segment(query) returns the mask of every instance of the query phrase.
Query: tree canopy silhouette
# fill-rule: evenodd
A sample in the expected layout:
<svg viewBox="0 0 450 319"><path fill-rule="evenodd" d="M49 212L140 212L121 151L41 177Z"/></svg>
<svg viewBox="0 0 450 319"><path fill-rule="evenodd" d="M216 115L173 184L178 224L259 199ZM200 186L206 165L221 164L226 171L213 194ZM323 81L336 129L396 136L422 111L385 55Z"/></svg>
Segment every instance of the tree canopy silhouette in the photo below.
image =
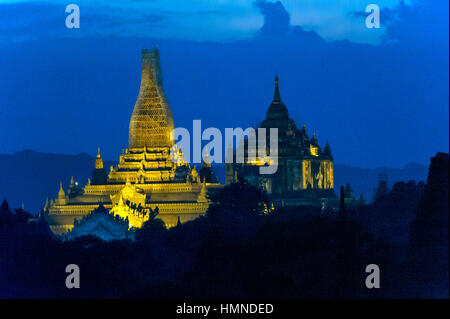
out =
<svg viewBox="0 0 450 319"><path fill-rule="evenodd" d="M230 184L226 186L221 190L210 196L211 204L206 214L213 222L217 222L223 224L240 224L248 221L249 222L263 216L269 207L269 201L265 192L244 180L240 180L239 182Z"/></svg>
<svg viewBox="0 0 450 319"><path fill-rule="evenodd" d="M157 207L156 209L149 212L149 220L145 222L141 228L135 230L135 239L140 242L149 243L159 237L167 230L165 224L161 219L157 218L159 211Z"/></svg>

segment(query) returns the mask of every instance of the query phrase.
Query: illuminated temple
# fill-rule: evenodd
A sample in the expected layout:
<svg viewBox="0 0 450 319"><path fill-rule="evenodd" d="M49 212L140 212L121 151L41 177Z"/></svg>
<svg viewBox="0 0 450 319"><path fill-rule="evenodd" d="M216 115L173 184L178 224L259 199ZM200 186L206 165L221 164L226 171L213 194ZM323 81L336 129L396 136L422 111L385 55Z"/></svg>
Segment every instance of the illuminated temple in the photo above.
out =
<svg viewBox="0 0 450 319"><path fill-rule="evenodd" d="M108 210L110 215L126 220L130 228L139 228L158 210L158 218L163 220L168 228L193 219L205 213L209 205L206 194L210 191L221 187L214 175L211 166L204 163L202 169L199 173L194 165L193 168L185 161L181 150L175 151L175 158L171 158L170 151L175 145L171 134L174 127L174 120L163 90L158 49L142 50L142 73L140 91L132 113L129 128L129 148L123 151L118 164L106 171L99 150L91 178L84 187L80 187L72 180L68 190L64 191L61 184L57 198L46 203L44 210L51 229L57 235L65 234L82 220L93 220L97 218L83 218L101 206Z"/></svg>
<svg viewBox="0 0 450 319"><path fill-rule="evenodd" d="M248 148L248 140L244 140L244 163L235 162L226 165L226 183L232 183L242 178L266 190L275 206L300 206L304 205L321 206L334 206L338 202L334 192L333 158L328 141L323 149L320 147L315 132L310 139L304 124L301 130L297 128L295 122L290 117L286 106L282 101L279 88L279 80L277 75L275 81L274 98L267 111L265 120L261 123L260 128L266 128L266 145L268 149L270 144L269 132L270 128L278 128L278 168L276 173L268 175L260 174L258 169L262 165L266 165L267 161L259 158L253 154L257 160L248 157L253 147Z"/></svg>

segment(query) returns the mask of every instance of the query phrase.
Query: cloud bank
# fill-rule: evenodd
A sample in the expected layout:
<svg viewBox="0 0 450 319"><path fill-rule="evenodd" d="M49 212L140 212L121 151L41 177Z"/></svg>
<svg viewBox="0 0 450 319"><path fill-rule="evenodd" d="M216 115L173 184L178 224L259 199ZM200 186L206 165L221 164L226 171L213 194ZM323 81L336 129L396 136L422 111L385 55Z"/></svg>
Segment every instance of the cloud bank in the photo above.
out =
<svg viewBox="0 0 450 319"><path fill-rule="evenodd" d="M364 17L356 16L352 12L364 12L368 1L362 0L346 1L314 0L287 0L277 1L255 0L118 0L114 1L104 0L79 0L73 2L79 5L81 14L81 29L76 32L69 32L64 27L66 1L60 0L45 1L37 0L5 0L0 5L0 41L18 41L48 38L75 37L89 36L94 37L105 36L128 37L132 36L153 38L204 41L232 41L246 39L252 37L260 31L264 24L264 18L271 20L284 18L288 23L275 25L280 28L289 26L300 27L308 31L313 31L326 41L344 40L361 43L380 44L386 32L386 25L382 24L382 28L368 30L365 26ZM383 10L393 10L403 3L399 0L380 0L376 2ZM411 4L415 0L410 0L404 3ZM268 7L277 9L268 11ZM269 26L272 31L275 26ZM276 16L267 17L272 14Z"/></svg>

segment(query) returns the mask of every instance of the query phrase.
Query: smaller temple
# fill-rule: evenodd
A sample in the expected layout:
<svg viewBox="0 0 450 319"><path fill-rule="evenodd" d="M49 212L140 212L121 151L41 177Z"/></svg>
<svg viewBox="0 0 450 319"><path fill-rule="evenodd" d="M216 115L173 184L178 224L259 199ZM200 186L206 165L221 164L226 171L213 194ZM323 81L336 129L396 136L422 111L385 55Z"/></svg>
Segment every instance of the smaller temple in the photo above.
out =
<svg viewBox="0 0 450 319"><path fill-rule="evenodd" d="M248 138L238 147L244 147L244 163L235 163L226 164L226 184L236 182L239 178L243 178L266 191L273 202L277 206L292 206L309 205L323 207L335 206L338 200L334 192L333 158L330 145L327 140L324 148L320 147L316 134L309 138L305 125L299 130L293 119L290 118L288 110L281 98L278 75L275 79L274 97L267 111L266 118L262 122L259 128L264 128L268 133L271 128L278 128L278 154L277 158L278 166L276 173L264 175L259 173L259 167L273 160L269 154L263 158L250 146ZM269 148L271 137L267 134L266 147ZM233 150L233 157L237 156ZM256 135L256 145L258 144Z"/></svg>

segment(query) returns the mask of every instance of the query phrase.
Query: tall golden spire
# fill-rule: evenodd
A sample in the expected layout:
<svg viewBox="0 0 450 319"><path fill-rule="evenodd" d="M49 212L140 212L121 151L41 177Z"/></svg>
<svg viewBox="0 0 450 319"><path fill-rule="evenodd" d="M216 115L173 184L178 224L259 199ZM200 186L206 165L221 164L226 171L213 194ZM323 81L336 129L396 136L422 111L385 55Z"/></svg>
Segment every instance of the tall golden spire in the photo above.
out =
<svg viewBox="0 0 450 319"><path fill-rule="evenodd" d="M158 49L142 50L142 70L140 91L131 117L129 129L129 148L160 147L173 147L173 141L171 134L174 127L174 123L172 113L165 96L162 85L161 71L159 53Z"/></svg>

